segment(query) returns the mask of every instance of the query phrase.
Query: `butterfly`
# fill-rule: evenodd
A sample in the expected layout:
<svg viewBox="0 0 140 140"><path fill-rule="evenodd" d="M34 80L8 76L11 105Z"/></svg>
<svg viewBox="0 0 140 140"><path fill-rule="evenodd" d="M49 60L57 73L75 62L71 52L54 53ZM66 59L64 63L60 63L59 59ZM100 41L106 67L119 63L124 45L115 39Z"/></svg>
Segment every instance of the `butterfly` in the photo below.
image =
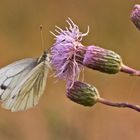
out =
<svg viewBox="0 0 140 140"><path fill-rule="evenodd" d="M0 99L2 102L2 107L6 109L13 111L11 112L23 111L33 107L38 104L39 100L43 93L44 93L47 79L47 77L50 67L50 55L46 52L44 52L41 57L37 58L28 58L20 60L19 60L0 69Z"/></svg>

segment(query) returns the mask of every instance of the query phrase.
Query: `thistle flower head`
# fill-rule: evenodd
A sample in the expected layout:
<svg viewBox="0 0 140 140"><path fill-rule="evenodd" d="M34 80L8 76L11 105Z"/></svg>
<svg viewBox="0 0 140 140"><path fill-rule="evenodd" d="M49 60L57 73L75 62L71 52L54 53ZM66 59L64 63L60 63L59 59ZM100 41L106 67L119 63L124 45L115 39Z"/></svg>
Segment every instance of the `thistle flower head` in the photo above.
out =
<svg viewBox="0 0 140 140"><path fill-rule="evenodd" d="M56 45L58 43L65 43L63 44L68 43L70 43L79 42L83 40L81 39L89 33L89 25L87 31L88 32L84 33L80 32L79 28L69 17L67 21L66 19L67 24L68 22L69 28L67 26L64 30L57 26L54 27L56 27L55 31L59 34L57 35L52 32L51 32L56 38L55 37L56 41Z"/></svg>
<svg viewBox="0 0 140 140"><path fill-rule="evenodd" d="M134 5L134 7L131 13L130 17L132 21L139 30L140 30L140 5L139 4L135 4L137 5Z"/></svg>
<svg viewBox="0 0 140 140"><path fill-rule="evenodd" d="M94 106L92 105L96 104L97 101L99 97L100 97L97 89L93 86L86 83L80 82L81 81L78 81L74 82L72 87L71 88L71 84L72 83L68 82L67 89L67 94L66 94L69 99L79 104L86 106Z"/></svg>
<svg viewBox="0 0 140 140"><path fill-rule="evenodd" d="M52 53L51 59L51 63L53 67L56 72L56 76L60 78L60 79L69 80L74 82L74 81L78 80L79 76L82 66L80 63L82 63L84 52L85 54L85 50L84 47L81 43L82 37L87 35L89 30L84 34L79 31L79 27L75 24L73 22L70 18L67 21L68 25L69 23L69 28L64 29L64 30L56 26L57 29L55 31L59 34L57 35L53 33L52 34L56 37L56 41L54 44L51 49L51 55Z"/></svg>

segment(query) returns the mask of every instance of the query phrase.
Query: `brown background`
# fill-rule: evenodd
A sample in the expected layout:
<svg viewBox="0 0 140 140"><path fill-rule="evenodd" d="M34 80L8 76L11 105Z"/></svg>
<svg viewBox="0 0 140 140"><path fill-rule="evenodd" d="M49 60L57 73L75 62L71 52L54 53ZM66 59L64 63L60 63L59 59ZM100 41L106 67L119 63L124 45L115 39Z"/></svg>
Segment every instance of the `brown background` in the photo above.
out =
<svg viewBox="0 0 140 140"><path fill-rule="evenodd" d="M131 22L129 18L133 5L140 1L128 0L76 0L78 1L72 0L25 0L0 0L0 65L1 67L10 63L16 60L28 57L38 57L42 52L39 25L43 23L44 29L45 46L48 48L54 43L53 37L48 31L54 31L55 24L61 27L67 26L65 20L70 16L80 27L81 31L86 31L88 24L90 27L90 32L88 36L83 39L83 44L88 45L94 44L113 50L121 55L125 64L135 68L140 69L140 33ZM0 140L103 140L140 140L140 113L134 111L129 109L119 109L98 104L90 108L81 106L72 102L65 97L65 83L62 81L56 82L56 79L49 76L47 83L46 92L39 102L39 105L32 109L25 112L13 113L0 108ZM85 71L85 81L96 86L100 92L101 96L114 101L124 101L136 104L140 104L140 80L139 78L120 73L115 75L109 75L87 69Z"/></svg>

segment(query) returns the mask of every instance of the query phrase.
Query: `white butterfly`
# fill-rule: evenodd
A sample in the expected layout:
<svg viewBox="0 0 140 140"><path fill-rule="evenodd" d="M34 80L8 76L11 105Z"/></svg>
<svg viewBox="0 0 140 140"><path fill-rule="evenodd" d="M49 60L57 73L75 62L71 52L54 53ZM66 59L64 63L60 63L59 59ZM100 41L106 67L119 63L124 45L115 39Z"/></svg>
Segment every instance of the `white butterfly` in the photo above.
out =
<svg viewBox="0 0 140 140"><path fill-rule="evenodd" d="M21 60L15 62L9 65L4 67L5 68L0 69L0 98L2 102L2 107L4 107L4 108L12 111L13 112L26 110L33 107L34 106L38 103L41 96L44 93L47 77L50 66L49 54L45 52L44 52L42 56L40 58L36 59L32 58L28 58Z"/></svg>

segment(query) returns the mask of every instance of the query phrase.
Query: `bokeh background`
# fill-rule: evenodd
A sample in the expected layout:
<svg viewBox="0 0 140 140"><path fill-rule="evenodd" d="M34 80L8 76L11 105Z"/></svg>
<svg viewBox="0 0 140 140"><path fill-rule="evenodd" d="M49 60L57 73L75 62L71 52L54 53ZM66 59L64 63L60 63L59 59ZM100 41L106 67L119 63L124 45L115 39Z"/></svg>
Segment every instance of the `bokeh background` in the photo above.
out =
<svg viewBox="0 0 140 140"><path fill-rule="evenodd" d="M83 44L88 45L94 44L105 48L113 50L121 55L125 64L126 64L134 68L140 69L140 33L130 21L130 13L135 3L140 3L140 1L132 0L76 0L78 1L72 0L23 0L0 0L0 66L2 67L16 60L28 57L38 57L42 52L42 50L39 27L41 23L43 26L43 30L45 45L46 48L50 48L54 41L53 37L48 31L54 31L54 26L57 25L63 28L67 25L65 21L69 16L80 27L81 31L85 32L88 24L90 27L90 32L88 36L83 39ZM75 104L65 97L65 83L62 81L58 81L50 75L47 82L46 91L39 103L39 105L34 108L24 112L12 113L0 107L0 140L103 140L140 140L140 113L134 111L130 109L121 109L105 106L101 104L98 104L90 108ZM139 78L120 73L115 75L107 75L93 70L85 69L85 81L96 86L100 92L102 97L115 101L123 101L135 104L140 104L140 80Z"/></svg>

